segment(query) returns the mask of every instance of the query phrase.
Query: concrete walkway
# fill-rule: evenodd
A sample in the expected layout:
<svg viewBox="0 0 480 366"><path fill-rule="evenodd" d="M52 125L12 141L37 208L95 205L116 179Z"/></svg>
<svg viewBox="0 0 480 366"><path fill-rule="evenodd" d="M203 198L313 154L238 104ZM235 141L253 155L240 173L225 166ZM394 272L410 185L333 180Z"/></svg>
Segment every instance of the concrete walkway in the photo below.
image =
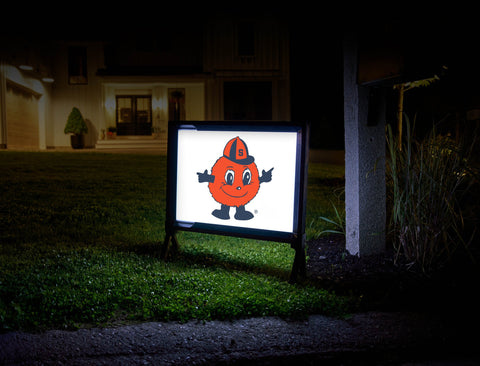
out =
<svg viewBox="0 0 480 366"><path fill-rule="evenodd" d="M39 334L15 332L0 335L0 365L281 365L342 365L465 366L480 365L480 354L473 339L454 324L453 328L428 315L412 313L392 313L371 312L352 315L350 319L339 319L316 315L301 321L288 321L277 318L257 318L229 321L190 322L186 323L168 322L154 322L107 328L82 329L75 331L50 331Z"/></svg>

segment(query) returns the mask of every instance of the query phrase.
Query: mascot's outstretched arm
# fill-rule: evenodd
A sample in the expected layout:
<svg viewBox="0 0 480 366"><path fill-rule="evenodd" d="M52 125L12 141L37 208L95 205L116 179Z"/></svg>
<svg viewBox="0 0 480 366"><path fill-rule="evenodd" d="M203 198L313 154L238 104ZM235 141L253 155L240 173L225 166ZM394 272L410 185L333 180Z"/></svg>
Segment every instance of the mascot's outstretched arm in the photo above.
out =
<svg viewBox="0 0 480 366"><path fill-rule="evenodd" d="M215 176L211 175L209 175L207 170L206 169L203 173L199 173L197 172L198 177L198 181L201 183L206 182L214 182L215 178Z"/></svg>
<svg viewBox="0 0 480 366"><path fill-rule="evenodd" d="M262 176L259 177L259 182L261 183L266 182L270 182L272 179L272 170L274 169L273 167L268 171L262 170Z"/></svg>

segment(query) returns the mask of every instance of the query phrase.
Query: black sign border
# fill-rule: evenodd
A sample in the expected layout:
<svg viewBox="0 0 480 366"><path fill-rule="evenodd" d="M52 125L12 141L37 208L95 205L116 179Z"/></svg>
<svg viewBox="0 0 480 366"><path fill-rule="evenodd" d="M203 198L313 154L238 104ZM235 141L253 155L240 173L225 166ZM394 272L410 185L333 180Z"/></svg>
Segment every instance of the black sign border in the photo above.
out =
<svg viewBox="0 0 480 366"><path fill-rule="evenodd" d="M167 165L166 209L165 230L166 234L162 250L162 256L166 258L169 251L169 244L172 243L174 251L178 249L178 242L175 234L178 230L199 232L203 233L289 243L296 252L290 280L295 283L298 275L305 276L306 267L305 262L305 224L306 208L308 161L309 124L304 122L242 121L236 122L222 121L169 121L168 130ZM261 132L297 132L297 151L296 156L295 179L294 226L292 232L286 232L239 227L235 226L185 222L176 220L178 145L178 130L191 129L210 131L238 131Z"/></svg>

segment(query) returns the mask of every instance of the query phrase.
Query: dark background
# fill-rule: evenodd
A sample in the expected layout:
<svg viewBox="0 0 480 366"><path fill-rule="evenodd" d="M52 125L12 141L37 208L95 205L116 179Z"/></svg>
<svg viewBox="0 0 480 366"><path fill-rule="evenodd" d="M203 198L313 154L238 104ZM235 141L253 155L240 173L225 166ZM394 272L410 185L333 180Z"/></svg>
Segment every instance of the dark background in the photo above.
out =
<svg viewBox="0 0 480 366"><path fill-rule="evenodd" d="M418 125L428 126L439 121L450 121L450 127L457 125L459 119L465 120L465 112L473 108L480 107L479 86L480 79L478 50L480 42L480 33L476 18L477 10L469 7L457 8L449 3L448 9L438 5L420 9L413 4L403 3L387 9L363 4L352 5L344 3L307 5L299 4L278 5L242 2L241 5L205 3L191 5L143 3L127 6L119 4L86 4L54 11L45 6L15 8L15 4L5 5L4 20L0 28L0 35L33 38L93 39L115 37L124 33L171 27L194 30L205 20L215 16L230 15L250 17L261 16L276 17L288 24L290 41L291 87L291 120L310 121L312 128L311 146L315 148L332 149L343 149L343 64L342 41L344 35L350 33L358 37L361 50L373 51L372 60L380 61L385 54L391 54L391 59L397 59L403 80L412 80L439 75L441 79L429 87L412 90L405 95L404 110L412 119L416 118ZM397 94L393 89L393 84L388 82L375 85L385 89L387 96L387 123L394 123Z"/></svg>

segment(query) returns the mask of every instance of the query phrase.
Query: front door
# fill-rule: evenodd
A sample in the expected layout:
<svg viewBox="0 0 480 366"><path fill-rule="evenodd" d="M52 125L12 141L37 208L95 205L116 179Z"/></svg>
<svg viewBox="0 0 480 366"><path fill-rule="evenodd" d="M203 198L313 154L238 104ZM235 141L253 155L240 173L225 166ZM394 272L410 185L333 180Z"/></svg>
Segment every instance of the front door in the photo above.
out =
<svg viewBox="0 0 480 366"><path fill-rule="evenodd" d="M116 113L117 135L119 136L136 135L151 135L152 131L152 119L151 96L146 95L116 96Z"/></svg>

